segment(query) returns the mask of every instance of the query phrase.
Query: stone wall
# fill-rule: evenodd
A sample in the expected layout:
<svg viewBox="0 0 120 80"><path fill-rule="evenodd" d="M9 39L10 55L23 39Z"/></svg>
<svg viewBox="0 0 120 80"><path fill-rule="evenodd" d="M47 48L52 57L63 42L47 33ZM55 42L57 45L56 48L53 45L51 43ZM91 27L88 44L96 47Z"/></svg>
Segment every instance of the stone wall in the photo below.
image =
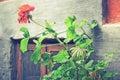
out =
<svg viewBox="0 0 120 80"><path fill-rule="evenodd" d="M107 53L114 51L116 51L118 54L114 56L114 57L111 63L110 62L109 70L120 72L119 67L120 67L119 62L119 52L120 52L119 48L120 42L120 36L119 38L120 31L119 33L120 26L115 24L114 25L110 25L106 24L107 25L102 25L102 0L60 0L7 0L9 1L1 2L0 5L0 80L11 80L11 71L10 56L11 42L10 38L12 37L15 39L21 38L22 36L20 35L22 35L19 30L20 27L23 26L17 23L17 10L18 6L23 5L21 4L27 3L32 5L35 6L35 11L33 12L32 13L34 19L42 24L44 24L45 19L46 20L51 21L56 21L55 29L58 31L63 31L65 28L64 23L64 19L68 17L68 16L75 15L77 18L79 23L82 19L87 19L90 21L94 19L98 21L99 23L99 27L94 30L94 40L95 52L97 52L93 55L98 57L93 57L96 59L102 59L106 52ZM24 24L24 26L25 26L29 28L30 33L34 33L31 35L35 35L39 30L40 32L42 28L39 27L34 24ZM119 76L114 79L114 80L118 80L119 78ZM63 34L59 37L64 37L65 35Z"/></svg>

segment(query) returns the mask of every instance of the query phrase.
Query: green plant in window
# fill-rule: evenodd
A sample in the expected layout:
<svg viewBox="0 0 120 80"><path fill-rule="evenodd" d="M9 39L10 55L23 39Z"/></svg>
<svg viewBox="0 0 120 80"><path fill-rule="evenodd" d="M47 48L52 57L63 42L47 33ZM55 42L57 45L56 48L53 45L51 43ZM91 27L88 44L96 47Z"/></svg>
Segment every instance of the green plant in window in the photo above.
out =
<svg viewBox="0 0 120 80"><path fill-rule="evenodd" d="M46 21L45 24L45 26L43 26L36 22L32 19L32 15L30 15L30 11L34 11L34 7L27 4L22 6L18 9L20 9L19 14L19 23L23 23L32 22L46 29L44 31L36 36L34 36L34 37L38 37L38 39L32 41L36 44L35 51L34 49L32 56L31 54L30 60L37 64L39 63L44 66L48 66L48 68L52 70L49 74L43 75L45 76L40 77L40 80L109 80L113 77L117 75L117 73L115 72L110 72L106 70L111 58L114 54L115 53L108 54L106 55L106 59L104 60L98 60L96 64L93 59L89 60L89 58L94 51L94 49L92 45L93 44L93 40L91 34L89 34L85 31L85 27L90 29L92 30L98 25L97 21L93 20L92 23L90 23L86 20L85 19L83 20L79 23L76 22L76 17L74 16L70 16L66 19L65 20L65 24L67 29L64 31L59 33L54 30L53 27L55 23L55 22L50 23ZM57 55L51 56L51 54L46 52L44 54L40 54L40 51L42 47L42 42L45 38L50 37L50 36L58 41L59 45L63 46L65 48L61 50L56 54ZM34 38L31 36L30 35L28 29L24 27L21 27L20 31L23 32L23 38L20 43L20 48L23 53L24 53L27 51L27 47L29 39ZM66 38L63 40L62 40L57 36L61 33L63 33L64 32L66 34ZM71 49L67 44L72 41L74 44L74 45ZM58 68L57 66L57 69L53 70L52 71L53 67L57 64L60 64ZM76 29L81 29L81 34L76 33ZM40 60L41 58L42 60L42 61Z"/></svg>

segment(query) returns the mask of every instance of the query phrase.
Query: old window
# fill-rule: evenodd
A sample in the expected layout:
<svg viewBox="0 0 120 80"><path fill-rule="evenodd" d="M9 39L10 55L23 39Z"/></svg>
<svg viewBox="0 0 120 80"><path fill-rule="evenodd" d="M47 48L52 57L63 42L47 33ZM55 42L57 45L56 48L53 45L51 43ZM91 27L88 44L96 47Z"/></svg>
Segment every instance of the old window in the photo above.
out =
<svg viewBox="0 0 120 80"><path fill-rule="evenodd" d="M44 75L50 72L52 70L47 69L47 67L46 66L42 66L39 64L34 64L34 63L30 61L30 57L35 47L35 45L32 41L31 43L32 39L29 43L28 47L28 51L26 53L22 54L19 47L20 41L21 40L12 40L13 46L12 44L11 55L11 59L12 73L11 78L12 76L12 80L39 80L40 76L43 75ZM52 55L56 55L59 50L64 49L64 48L56 43L59 43L55 40L53 39L45 39L43 42L43 46L40 52L41 52L41 54L45 52L48 52L52 54ZM57 66L59 66L59 64L57 65L52 69L56 69ZM73 44L74 43L70 43L69 46L71 47ZM51 45L52 43L52 47Z"/></svg>

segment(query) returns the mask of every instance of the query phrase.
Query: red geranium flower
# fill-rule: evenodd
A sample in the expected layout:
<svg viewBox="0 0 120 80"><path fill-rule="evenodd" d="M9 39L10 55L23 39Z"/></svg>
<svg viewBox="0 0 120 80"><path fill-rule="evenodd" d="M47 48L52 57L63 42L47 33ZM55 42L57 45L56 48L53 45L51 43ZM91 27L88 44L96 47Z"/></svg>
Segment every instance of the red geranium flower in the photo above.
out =
<svg viewBox="0 0 120 80"><path fill-rule="evenodd" d="M19 15L18 22L21 23L25 23L29 22L30 14L29 15L30 11L34 11L34 6L31 6L27 4L26 4L24 5L20 7L19 6L19 10L18 15Z"/></svg>

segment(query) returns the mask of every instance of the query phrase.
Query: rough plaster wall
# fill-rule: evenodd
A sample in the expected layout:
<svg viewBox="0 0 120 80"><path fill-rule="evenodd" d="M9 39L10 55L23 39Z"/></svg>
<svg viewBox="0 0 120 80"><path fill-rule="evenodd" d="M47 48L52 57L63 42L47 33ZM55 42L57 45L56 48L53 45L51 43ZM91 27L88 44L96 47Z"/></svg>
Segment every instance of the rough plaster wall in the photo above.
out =
<svg viewBox="0 0 120 80"><path fill-rule="evenodd" d="M102 22L102 13L101 6L102 0L7 0L9 1L1 2L0 5L0 80L11 80L10 77L11 76L10 73L11 70L9 60L10 62L10 37L19 38L21 37L21 32L20 34L19 29L21 25L17 23L17 10L18 6L19 6L25 3L28 3L35 6L36 10L32 13L34 17L33 18L42 24L44 24L44 20L52 21L56 21L55 29L59 31L63 31L65 28L64 24L63 26L64 20L64 19L71 15L75 15L77 17L78 21L78 22L85 18L91 21L91 20L96 19L99 23L100 25ZM36 32L41 31L41 29L40 27L35 25L36 24L25 24L27 25L23 25L28 27L31 33L35 34ZM99 45L96 50L97 52L101 46ZM64 34L60 36L63 37L64 37ZM100 36L102 36L101 33Z"/></svg>
<svg viewBox="0 0 120 80"><path fill-rule="evenodd" d="M119 36L120 32L120 24L106 24L102 26L103 27L97 28L94 30L94 42L95 40L94 44L95 48L95 52L94 56L96 56L93 58L98 59L104 59L104 57L106 53L110 53L114 52L116 53L112 59L108 67L109 72L110 71L114 71L118 73L118 77L117 75L114 79L111 80L119 80L120 78L120 57L119 59L120 55L120 34Z"/></svg>
<svg viewBox="0 0 120 80"><path fill-rule="evenodd" d="M11 72L10 66L10 62L9 64L10 58L10 36L14 30L13 24L14 26L13 21L12 17L14 17L11 6L12 5L14 4L7 4L7 5L3 3L0 3L0 80L10 80L10 70Z"/></svg>
<svg viewBox="0 0 120 80"><path fill-rule="evenodd" d="M48 22L55 21L56 23L55 27L54 25L55 30L60 31L58 32L64 31L65 27L64 22L65 19L69 16L75 15L77 18L79 23L82 19L87 19L91 21L91 20L95 19L100 22L101 25L101 0L97 1L97 0L69 0L56 0L58 1L54 0L45 0L35 1L31 0L27 1L29 0L23 0L25 1L21 1L21 3L19 5L26 3L30 3L30 4L35 6L35 11L31 13L33 15L33 19L37 21L43 25L44 25L45 20L48 20ZM29 29L32 34L33 35L38 32L42 30L40 29L44 30L38 26L34 24L26 24L25 26L29 28L31 29ZM14 38L20 37L20 35L14 35ZM65 35L66 34L62 34L61 36L60 34L60 37L64 37ZM19 34L19 33L20 32L16 33ZM100 5L97 5L98 4Z"/></svg>

